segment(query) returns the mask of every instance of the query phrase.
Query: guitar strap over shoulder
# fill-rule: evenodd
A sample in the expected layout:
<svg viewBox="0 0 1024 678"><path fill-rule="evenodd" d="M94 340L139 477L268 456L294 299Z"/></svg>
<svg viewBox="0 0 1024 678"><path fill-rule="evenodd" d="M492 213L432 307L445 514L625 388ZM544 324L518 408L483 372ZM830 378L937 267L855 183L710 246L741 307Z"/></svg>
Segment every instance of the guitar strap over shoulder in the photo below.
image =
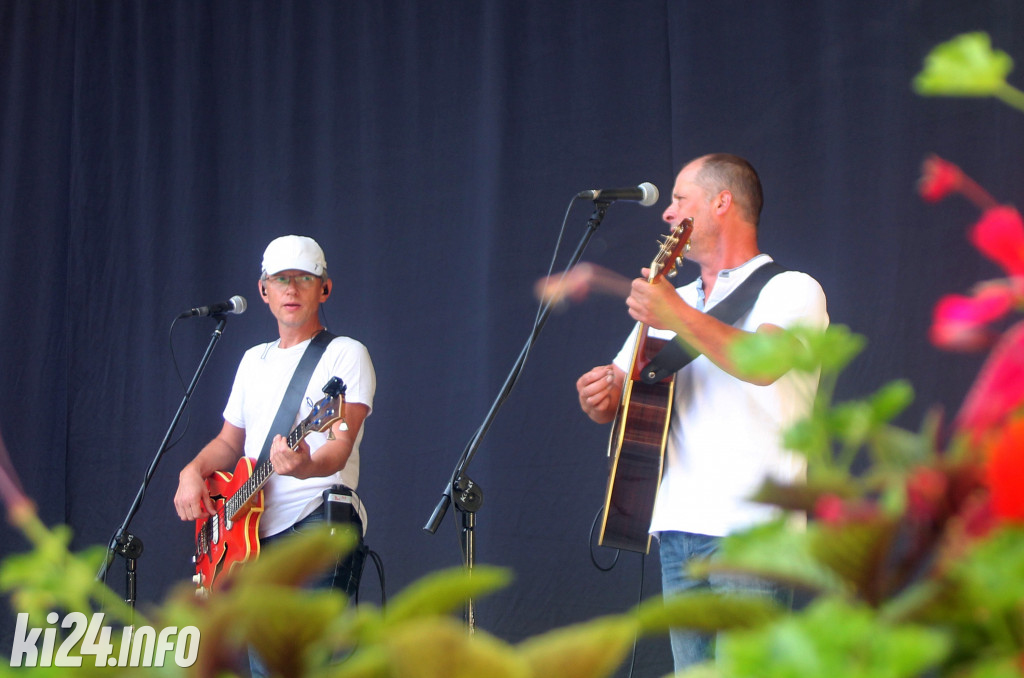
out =
<svg viewBox="0 0 1024 678"><path fill-rule="evenodd" d="M729 325L733 325L752 308L763 286L776 275L787 270L774 262L769 262L756 269L735 289L723 300L710 309L707 314ZM676 372L697 357L689 352L682 341L669 341L644 369L640 379L647 384L654 384Z"/></svg>
<svg viewBox="0 0 1024 678"><path fill-rule="evenodd" d="M325 329L313 337L303 354L294 371L257 461L257 465L262 464L269 456L269 452L273 439L277 434L286 435L290 429L294 421L300 405L302 396L305 392L315 367L319 361L327 346L336 336Z"/></svg>

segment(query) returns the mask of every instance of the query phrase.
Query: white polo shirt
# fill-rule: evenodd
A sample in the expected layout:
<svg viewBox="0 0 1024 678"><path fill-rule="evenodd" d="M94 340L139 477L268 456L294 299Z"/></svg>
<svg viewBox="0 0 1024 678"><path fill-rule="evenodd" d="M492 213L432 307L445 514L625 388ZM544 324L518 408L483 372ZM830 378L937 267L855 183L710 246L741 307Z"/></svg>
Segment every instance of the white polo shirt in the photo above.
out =
<svg viewBox="0 0 1024 678"><path fill-rule="evenodd" d="M775 509L748 500L768 476L784 482L802 479L806 476L806 459L781 447L781 432L810 411L819 376L790 371L768 387L753 385L730 376L702 355L677 372L664 475L655 505L650 532L677 531L720 536L775 517ZM778 274L765 284L752 310L736 323L737 328L752 332L764 323L786 328L800 325L824 329L828 324L825 295L817 281L803 273L788 271ZM772 260L763 253L734 269L720 272L709 299L705 302L700 278L676 291L692 307L705 311L715 306L756 269ZM615 364L628 373L637 327L615 359ZM674 333L651 329L650 337L672 338Z"/></svg>

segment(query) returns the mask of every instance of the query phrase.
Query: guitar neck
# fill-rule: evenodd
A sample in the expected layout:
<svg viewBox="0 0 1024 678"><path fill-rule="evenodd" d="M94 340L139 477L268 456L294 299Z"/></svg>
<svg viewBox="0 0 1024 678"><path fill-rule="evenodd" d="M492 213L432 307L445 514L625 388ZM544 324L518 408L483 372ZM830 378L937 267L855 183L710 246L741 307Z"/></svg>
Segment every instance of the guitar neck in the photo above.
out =
<svg viewBox="0 0 1024 678"><path fill-rule="evenodd" d="M682 252L688 247L689 238L693 227L693 219L688 217L675 226L669 235L665 235L658 254L650 264L647 282L653 284L659 279L671 277L674 273L677 261L681 261ZM628 374L631 381L640 381L640 373L654 357L654 351L649 350L648 334L650 327L644 323L638 323L636 340L634 344L630 368ZM663 340L653 340L651 343L664 344Z"/></svg>
<svg viewBox="0 0 1024 678"><path fill-rule="evenodd" d="M225 503L225 511L226 515L233 518L263 487L276 472L269 458L254 468L248 480L242 484L232 497ZM299 444L311 430L308 426L300 424L287 435L287 443L292 450L296 450Z"/></svg>
<svg viewBox="0 0 1024 678"><path fill-rule="evenodd" d="M232 520L262 488L275 473L272 463L268 459L254 468L248 480L240 486L238 490L225 502L225 515Z"/></svg>
<svg viewBox="0 0 1024 678"><path fill-rule="evenodd" d="M636 381L640 379L639 373L643 366L643 358L646 353L649 325L642 323L638 323L636 339L634 343L632 356L628 372L629 380Z"/></svg>
<svg viewBox="0 0 1024 678"><path fill-rule="evenodd" d="M325 397L313 405L308 416L292 429L286 437L286 442L292 450L296 450L301 442L309 433L328 431L335 421L341 420L343 429L345 430L344 408L345 404L344 398L345 386L339 377L332 377L324 388ZM269 458L256 465L249 477L225 503L225 513L232 521L256 495L276 472Z"/></svg>

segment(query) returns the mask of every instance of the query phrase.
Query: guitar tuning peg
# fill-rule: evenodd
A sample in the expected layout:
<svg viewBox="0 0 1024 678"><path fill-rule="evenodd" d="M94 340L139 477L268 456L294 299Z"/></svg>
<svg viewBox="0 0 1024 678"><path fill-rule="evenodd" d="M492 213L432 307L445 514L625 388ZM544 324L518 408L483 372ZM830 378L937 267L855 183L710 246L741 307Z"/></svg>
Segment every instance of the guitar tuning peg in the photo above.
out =
<svg viewBox="0 0 1024 678"><path fill-rule="evenodd" d="M676 266L680 268L683 264L684 260L682 256L680 256L676 258ZM687 248L688 250L688 245Z"/></svg>
<svg viewBox="0 0 1024 678"><path fill-rule="evenodd" d="M677 274L677 270L676 268L672 268L669 272L666 273L666 277L670 279L671 279L675 278Z"/></svg>

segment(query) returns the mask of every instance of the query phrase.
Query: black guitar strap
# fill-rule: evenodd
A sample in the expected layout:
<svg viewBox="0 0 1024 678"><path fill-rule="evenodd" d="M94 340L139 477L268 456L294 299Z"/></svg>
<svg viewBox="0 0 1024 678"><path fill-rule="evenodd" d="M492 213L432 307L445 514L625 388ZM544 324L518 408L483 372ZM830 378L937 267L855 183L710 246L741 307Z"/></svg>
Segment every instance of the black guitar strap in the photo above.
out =
<svg viewBox="0 0 1024 678"><path fill-rule="evenodd" d="M291 427L300 406L302 397L308 385L314 369L327 346L336 336L325 329L312 338L295 369L273 422L271 426L257 462L257 466L263 463L269 456L269 451L274 437L278 434L287 435Z"/></svg>
<svg viewBox="0 0 1024 678"><path fill-rule="evenodd" d="M756 269L735 289L724 299L706 313L728 325L733 325L752 308L763 286L774 276L787 270L774 262L769 262ZM640 380L647 384L654 384L673 374L693 360L696 356L689 352L683 342L674 340L667 343L651 361L644 370Z"/></svg>

